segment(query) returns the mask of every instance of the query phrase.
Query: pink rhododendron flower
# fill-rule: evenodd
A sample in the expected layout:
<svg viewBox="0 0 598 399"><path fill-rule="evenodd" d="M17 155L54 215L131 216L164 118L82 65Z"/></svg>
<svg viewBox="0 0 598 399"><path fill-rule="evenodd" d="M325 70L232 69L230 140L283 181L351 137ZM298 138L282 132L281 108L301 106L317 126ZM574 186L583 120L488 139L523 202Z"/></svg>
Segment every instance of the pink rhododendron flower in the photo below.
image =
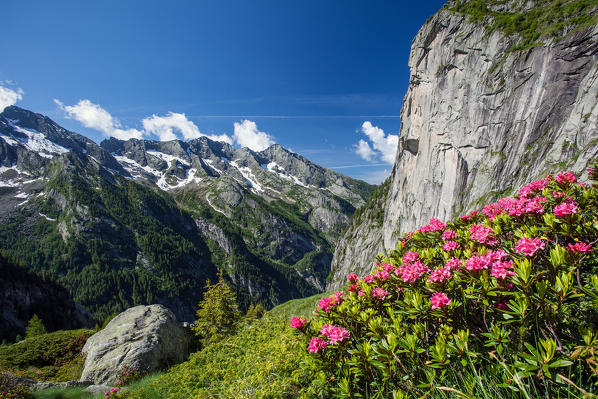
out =
<svg viewBox="0 0 598 399"><path fill-rule="evenodd" d="M480 243L492 246L497 244L498 242L493 232L492 228L484 226L480 224L470 226L471 239L476 241Z"/></svg>
<svg viewBox="0 0 598 399"><path fill-rule="evenodd" d="M566 247L570 250L577 253L584 253L582 254L593 252L592 247L590 244L585 243L581 242L577 242L576 244L570 244Z"/></svg>
<svg viewBox="0 0 598 399"><path fill-rule="evenodd" d="M363 279L364 282L369 283L373 282L374 280L374 276L372 275L366 275Z"/></svg>
<svg viewBox="0 0 598 399"><path fill-rule="evenodd" d="M554 207L553 211L554 215L558 217L562 217L576 213L578 208L575 202L573 201L568 201Z"/></svg>
<svg viewBox="0 0 598 399"><path fill-rule="evenodd" d="M389 272L385 270L378 270L378 271L375 276L377 280L386 281L389 277Z"/></svg>
<svg viewBox="0 0 598 399"><path fill-rule="evenodd" d="M326 297L321 299L318 303L318 307L328 313L330 312L332 307L341 303L342 303L342 298L343 292L339 291L334 293L332 297Z"/></svg>
<svg viewBox="0 0 598 399"><path fill-rule="evenodd" d="M522 238L518 240L517 244L513 250L518 253L522 253L528 256L533 256L537 251L542 249L545 247L545 243L541 239L537 238L527 239L529 238Z"/></svg>
<svg viewBox="0 0 598 399"><path fill-rule="evenodd" d="M457 238L458 236L458 235L455 231L448 229L450 230L446 230L442 233L441 238L446 241L447 240L452 240Z"/></svg>
<svg viewBox="0 0 598 399"><path fill-rule="evenodd" d="M497 215L504 213L504 209L502 207L497 204L493 203L494 204L489 204L485 206L484 205L483 212L491 221L494 220Z"/></svg>
<svg viewBox="0 0 598 399"><path fill-rule="evenodd" d="M442 248L445 251L449 251L456 250L460 248L460 244L454 241L446 241Z"/></svg>
<svg viewBox="0 0 598 399"><path fill-rule="evenodd" d="M576 176L571 172L563 172L565 173L561 173L556 176L555 175L555 179L558 183L562 184L575 183L577 180Z"/></svg>
<svg viewBox="0 0 598 399"><path fill-rule="evenodd" d="M553 197L557 198L561 198L565 196L566 194L564 192L554 191L552 193Z"/></svg>
<svg viewBox="0 0 598 399"><path fill-rule="evenodd" d="M358 278L358 276L354 273L350 273L347 277L347 278L350 283L354 283L357 282Z"/></svg>
<svg viewBox="0 0 598 399"><path fill-rule="evenodd" d="M445 280L450 278L451 276L450 269L442 268L438 268L430 273L429 280L432 282L437 282L441 283Z"/></svg>
<svg viewBox="0 0 598 399"><path fill-rule="evenodd" d="M469 214L464 216L460 216L460 219L463 220L467 221L474 217L478 215L479 212L476 209Z"/></svg>
<svg viewBox="0 0 598 399"><path fill-rule="evenodd" d="M463 261L462 261L459 259L455 258L451 258L450 260L445 263L444 268L450 271L451 270L457 270L463 266Z"/></svg>
<svg viewBox="0 0 598 399"><path fill-rule="evenodd" d="M447 224L435 218L431 218L430 221L428 225L422 227L417 230L419 232L433 232L440 231L446 228Z"/></svg>
<svg viewBox="0 0 598 399"><path fill-rule="evenodd" d="M503 262L499 261L493 263L491 271L492 276L498 279L503 279L514 274L513 269L513 261L507 261Z"/></svg>
<svg viewBox="0 0 598 399"><path fill-rule="evenodd" d="M418 280L424 272L429 272L429 268L420 261L416 261L411 264L402 265L395 270L395 274L397 274L404 282L408 283L412 283Z"/></svg>
<svg viewBox="0 0 598 399"><path fill-rule="evenodd" d="M337 343L349 338L350 336L350 332L344 328L335 326L333 325L325 324L320 328L320 333L324 336L328 338L328 343L331 344Z"/></svg>
<svg viewBox="0 0 598 399"><path fill-rule="evenodd" d="M507 253L504 250L500 249L498 250L485 252L487 253L484 255L484 259L488 262L494 262L501 261L507 257L508 257Z"/></svg>
<svg viewBox="0 0 598 399"><path fill-rule="evenodd" d="M488 260L483 257L479 256L474 256L466 260L465 265L466 269L470 271L478 271L483 269L487 269L490 263Z"/></svg>
<svg viewBox="0 0 598 399"><path fill-rule="evenodd" d="M308 349L310 353L317 353L326 348L326 341L321 338L317 337L312 337Z"/></svg>
<svg viewBox="0 0 598 399"><path fill-rule="evenodd" d="M365 295L365 292L363 289L359 290L358 295L358 296L362 296Z"/></svg>
<svg viewBox="0 0 598 399"><path fill-rule="evenodd" d="M529 196L529 195L542 190L549 184L552 179L552 176L548 176L544 179L538 180L531 183L522 187L519 192L519 196L523 198Z"/></svg>
<svg viewBox="0 0 598 399"><path fill-rule="evenodd" d="M410 252L406 252L402 259L404 264L407 264L418 260L419 259L419 255L418 253L413 251L408 251Z"/></svg>
<svg viewBox="0 0 598 399"><path fill-rule="evenodd" d="M389 292L379 287L377 288L375 288L371 293L372 297L377 298L381 299L379 300L384 300L389 294Z"/></svg>
<svg viewBox="0 0 598 399"><path fill-rule="evenodd" d="M451 301L445 293L439 292L435 292L432 296L430 300L431 301L432 309L440 308L449 305Z"/></svg>
<svg viewBox="0 0 598 399"><path fill-rule="evenodd" d="M359 287L359 286L355 284L351 284L353 285L350 285L349 290L351 292L356 292Z"/></svg>
<svg viewBox="0 0 598 399"><path fill-rule="evenodd" d="M382 266L383 270L384 270L390 273L390 272L394 271L394 266L391 264L383 264Z"/></svg>
<svg viewBox="0 0 598 399"><path fill-rule="evenodd" d="M306 322L306 320L304 318L300 317L300 318L293 316L290 321L289 326L295 329L301 329L304 325Z"/></svg>

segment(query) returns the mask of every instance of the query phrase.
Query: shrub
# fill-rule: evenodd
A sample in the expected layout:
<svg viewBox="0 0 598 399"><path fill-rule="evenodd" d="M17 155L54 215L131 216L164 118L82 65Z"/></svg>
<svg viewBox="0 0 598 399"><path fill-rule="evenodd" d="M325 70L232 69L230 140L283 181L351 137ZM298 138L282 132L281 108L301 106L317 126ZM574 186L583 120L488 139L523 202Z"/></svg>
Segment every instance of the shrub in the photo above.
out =
<svg viewBox="0 0 598 399"><path fill-rule="evenodd" d="M26 328L26 338L36 337L47 333L47 332L42 320L35 313L31 319L30 319Z"/></svg>
<svg viewBox="0 0 598 399"><path fill-rule="evenodd" d="M514 391L522 395L530 391L546 397L557 396L565 391L584 392L597 382L598 324L598 188L578 183L574 173L562 173L525 185L514 198L506 198L448 223L433 219L415 232L406 234L388 258L379 257L375 272L362 278L349 274L349 288L320 300L313 319L292 318L290 325L302 334L308 356L304 366L314 381L305 392L321 396L329 394L340 397L396 397L429 395L441 389L456 390L449 386L455 381L466 381L481 374L489 375L503 394ZM471 397L483 393L485 386L474 381L467 388Z"/></svg>
<svg viewBox="0 0 598 399"><path fill-rule="evenodd" d="M0 372L0 399L32 399L33 397L22 382L20 378L16 376L11 373L4 372Z"/></svg>

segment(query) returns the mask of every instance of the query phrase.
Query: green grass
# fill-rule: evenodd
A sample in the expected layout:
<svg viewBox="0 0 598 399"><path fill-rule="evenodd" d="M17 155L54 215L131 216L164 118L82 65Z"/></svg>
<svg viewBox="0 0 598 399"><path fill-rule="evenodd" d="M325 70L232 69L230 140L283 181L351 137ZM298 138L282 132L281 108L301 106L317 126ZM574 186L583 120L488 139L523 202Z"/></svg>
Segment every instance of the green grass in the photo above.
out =
<svg viewBox="0 0 598 399"><path fill-rule="evenodd" d="M472 0L468 1L459 1L451 10L469 16L470 22L483 23L489 31L499 30L508 35L518 34L521 39L509 51L525 50L540 44L542 40L553 38L558 41L570 33L598 23L598 1L594 0L538 0L536 6L528 10L524 10L516 5L512 6L508 12L493 12L489 6L509 3L502 0Z"/></svg>
<svg viewBox="0 0 598 399"><path fill-rule="evenodd" d="M34 393L33 395L35 399L98 399L103 397L105 395L95 395L84 391L84 387L76 387L72 388L53 388L40 391Z"/></svg>
<svg viewBox="0 0 598 399"><path fill-rule="evenodd" d="M83 364L80 352L88 337L94 333L90 330L69 330L67 331L58 331L26 339L20 342L6 346L0 346L0 371L10 371L22 376L39 380L64 381L75 380L79 378L81 373Z"/></svg>

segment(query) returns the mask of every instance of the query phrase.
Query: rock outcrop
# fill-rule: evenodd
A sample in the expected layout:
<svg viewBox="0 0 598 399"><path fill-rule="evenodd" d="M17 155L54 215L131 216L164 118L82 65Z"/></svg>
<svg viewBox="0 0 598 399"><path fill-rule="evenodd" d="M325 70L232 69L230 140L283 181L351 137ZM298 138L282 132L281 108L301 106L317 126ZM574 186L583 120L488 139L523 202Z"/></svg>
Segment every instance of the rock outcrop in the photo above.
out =
<svg viewBox="0 0 598 399"><path fill-rule="evenodd" d="M86 356L84 367L80 381L90 381L97 384L110 383L116 383L117 372L123 365L146 372L156 371L183 361L188 357L190 343L190 337L182 326L177 321L173 313L162 305L150 305L148 306L138 306L128 309L112 319L104 329L90 337L83 348L82 353Z"/></svg>
<svg viewBox="0 0 598 399"><path fill-rule="evenodd" d="M542 37L543 43L520 51L511 51L521 38L518 34L506 35L498 29L488 30L484 18L473 24L468 16L450 10L455 4L450 2L423 26L413 41L409 60L410 84L402 106L398 149L385 210L383 229L384 245L366 250L356 259L351 255L333 259L333 277L337 270L367 272L371 266L370 260L385 248L393 249L400 234L411 231L428 222L431 217L447 220L463 212L478 208L481 204L512 193L521 185L543 175L565 170L583 173L589 159L598 154L598 26L589 26L567 34L559 40ZM347 232L337 247L355 245L356 228ZM522 2L499 3L503 12L519 6Z"/></svg>

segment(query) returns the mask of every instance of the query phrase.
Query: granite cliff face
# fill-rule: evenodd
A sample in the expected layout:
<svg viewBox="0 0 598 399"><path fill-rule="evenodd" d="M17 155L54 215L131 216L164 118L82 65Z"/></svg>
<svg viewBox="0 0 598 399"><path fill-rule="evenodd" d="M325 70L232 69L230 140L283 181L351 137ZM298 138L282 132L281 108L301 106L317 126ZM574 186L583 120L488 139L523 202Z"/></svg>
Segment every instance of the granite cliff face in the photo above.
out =
<svg viewBox="0 0 598 399"><path fill-rule="evenodd" d="M598 26L590 26L564 35L559 39L541 37L544 43L522 50L512 51L521 38L518 34L507 35L499 29L489 31L483 18L474 24L467 15L452 10L454 3L450 2L423 26L413 41L409 61L410 83L401 112L402 122L396 159L393 169L382 230L385 245L362 253L358 258L334 259L333 281L338 281L336 274L344 275L351 271L370 271L373 257L385 248L394 248L400 234L416 229L433 217L445 220L512 192L526 182L545 174L565 170L583 172L589 159L598 154ZM500 12L521 6L521 2L513 1L500 5ZM343 240L350 240L353 232L349 231L338 246L348 245Z"/></svg>

